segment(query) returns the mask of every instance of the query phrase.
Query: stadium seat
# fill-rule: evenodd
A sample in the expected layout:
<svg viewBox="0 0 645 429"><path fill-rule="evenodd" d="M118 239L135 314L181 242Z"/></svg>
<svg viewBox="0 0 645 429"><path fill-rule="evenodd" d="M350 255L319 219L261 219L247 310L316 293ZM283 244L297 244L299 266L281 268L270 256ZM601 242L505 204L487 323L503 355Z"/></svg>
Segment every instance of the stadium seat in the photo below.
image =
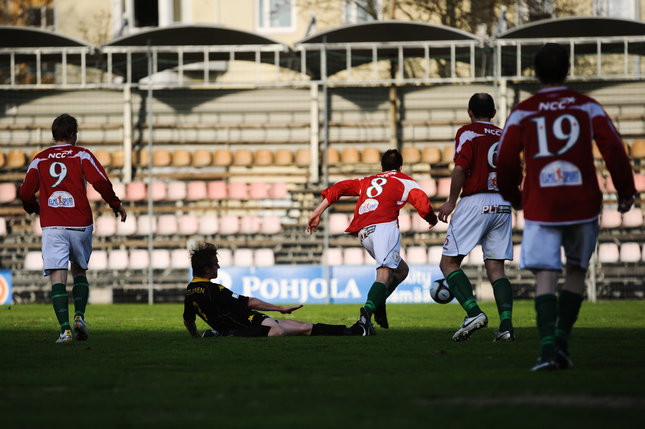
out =
<svg viewBox="0 0 645 429"><path fill-rule="evenodd" d="M633 262L637 262L641 261L641 244L634 242L625 242L620 245L620 261L628 263Z"/></svg>
<svg viewBox="0 0 645 429"><path fill-rule="evenodd" d="M133 151L132 156L132 161L133 165L135 165L139 167L146 168L149 166L150 159L148 150L146 149L142 149L137 151Z"/></svg>
<svg viewBox="0 0 645 429"><path fill-rule="evenodd" d="M286 199L289 195L286 183L282 182L278 182L270 184L268 194L271 199Z"/></svg>
<svg viewBox="0 0 645 429"><path fill-rule="evenodd" d="M195 201L206 200L208 196L208 192L207 185L205 181L196 180L188 182L186 192L186 199L189 201Z"/></svg>
<svg viewBox="0 0 645 429"><path fill-rule="evenodd" d="M325 263L330 266L336 266L343 265L343 256L342 249L338 248L329 248L323 253L321 262L324 266Z"/></svg>
<svg viewBox="0 0 645 429"><path fill-rule="evenodd" d="M149 186L149 192L154 202L162 201L167 198L167 190L165 182L157 181L153 181Z"/></svg>
<svg viewBox="0 0 645 429"><path fill-rule="evenodd" d="M332 235L340 235L345 233L345 231L349 225L349 216L344 213L339 213L331 213L328 218L329 222L329 233Z"/></svg>
<svg viewBox="0 0 645 429"><path fill-rule="evenodd" d="M359 163L360 159L360 152L354 147L346 147L342 149L340 157L341 157L341 163L344 165L353 165Z"/></svg>
<svg viewBox="0 0 645 429"><path fill-rule="evenodd" d="M631 157L634 159L641 159L645 158L645 140L635 140L632 144L630 149Z"/></svg>
<svg viewBox="0 0 645 429"><path fill-rule="evenodd" d="M185 182L176 180L168 183L167 186L167 197L166 197L168 201L185 201L187 194L187 186Z"/></svg>
<svg viewBox="0 0 645 429"><path fill-rule="evenodd" d="M93 250L90 256L90 259L88 265L88 270L104 270L108 269L108 256L106 250Z"/></svg>
<svg viewBox="0 0 645 429"><path fill-rule="evenodd" d="M269 190L268 185L264 182L253 182L255 183L250 183L248 189L249 199L256 200L263 200L268 198L269 194Z"/></svg>
<svg viewBox="0 0 645 429"><path fill-rule="evenodd" d="M113 154L112 155L111 164L112 168L120 168L124 167L125 159L125 155L123 150L122 149L118 149L111 153Z"/></svg>
<svg viewBox="0 0 645 429"><path fill-rule="evenodd" d="M606 192L613 194L616 194L617 192L612 179L610 175L607 175L605 179L605 184L604 188Z"/></svg>
<svg viewBox="0 0 645 429"><path fill-rule="evenodd" d="M337 165L340 163L341 159L340 153L336 148L332 147L328 147L327 150L327 161L328 165ZM322 164L322 160L321 158L321 162Z"/></svg>
<svg viewBox="0 0 645 429"><path fill-rule="evenodd" d="M28 251L25 256L23 268L27 271L43 271L43 262L42 255L41 251Z"/></svg>
<svg viewBox="0 0 645 429"><path fill-rule="evenodd" d="M601 263L614 263L618 262L620 258L620 254L619 249L617 244L612 242L607 242L603 243L600 243L598 247L598 261Z"/></svg>
<svg viewBox="0 0 645 429"><path fill-rule="evenodd" d="M447 231L449 226L449 222L446 222L438 221L436 225L431 229L432 232L437 233L442 233Z"/></svg>
<svg viewBox="0 0 645 429"><path fill-rule="evenodd" d="M239 149L234 152L233 157L233 165L238 166L251 166L253 162L253 156L250 150L246 149Z"/></svg>
<svg viewBox="0 0 645 429"><path fill-rule="evenodd" d="M425 164L430 164L428 165L436 164L440 162L442 158L442 153L440 149L436 146L427 146L422 149L421 156L421 162Z"/></svg>
<svg viewBox="0 0 645 429"><path fill-rule="evenodd" d="M129 213L125 222L119 222L121 221L116 222L116 234L120 236L127 236L136 234L137 228L137 220L135 216Z"/></svg>
<svg viewBox="0 0 645 429"><path fill-rule="evenodd" d="M0 203L9 203L14 201L17 197L17 188L15 184L11 183L0 183Z"/></svg>
<svg viewBox="0 0 645 429"><path fill-rule="evenodd" d="M178 225L176 216L173 214L163 214L158 217L157 224L157 234L160 235L168 236L177 234L178 230Z"/></svg>
<svg viewBox="0 0 645 429"><path fill-rule="evenodd" d="M643 224L643 213L640 208L637 207L630 210L622 215L622 227L627 228L640 228Z"/></svg>
<svg viewBox="0 0 645 429"><path fill-rule="evenodd" d="M260 218L256 215L245 215L240 218L239 233L244 234L257 234L260 230Z"/></svg>
<svg viewBox="0 0 645 429"><path fill-rule="evenodd" d="M418 179L418 183L425 192L428 197L430 198L434 197L437 193L437 184L435 179L431 178L424 178L419 180Z"/></svg>
<svg viewBox="0 0 645 429"><path fill-rule="evenodd" d="M199 229L199 220L196 215L190 214L182 214L177 218L178 226L178 233L181 235L188 236L193 235L197 233Z"/></svg>
<svg viewBox="0 0 645 429"><path fill-rule="evenodd" d="M27 161L25 154L22 150L14 149L8 152L6 157L5 164L5 169L10 170L18 169L22 169L26 165Z"/></svg>
<svg viewBox="0 0 645 429"><path fill-rule="evenodd" d="M521 250L521 244L517 244L513 246L513 258L512 263L516 265L519 265Z"/></svg>
<svg viewBox="0 0 645 429"><path fill-rule="evenodd" d="M635 173L634 176L635 186L638 193L640 193L645 192L645 174L639 173Z"/></svg>
<svg viewBox="0 0 645 429"><path fill-rule="evenodd" d="M131 182L126 185L126 200L132 202L136 202L145 200L147 198L146 185L145 183L138 181L134 182Z"/></svg>
<svg viewBox="0 0 645 429"><path fill-rule="evenodd" d="M233 265L237 267L249 267L254 266L254 262L253 255L254 257L253 249L245 248L239 248L234 250L233 255Z"/></svg>
<svg viewBox="0 0 645 429"><path fill-rule="evenodd" d="M514 211L513 216L513 229L517 230L518 231L522 231L524 228L525 223L524 219L523 210L519 210L521 211Z"/></svg>
<svg viewBox="0 0 645 429"><path fill-rule="evenodd" d="M6 160L6 156L5 156L4 152L0 151L0 168L3 168L5 165Z"/></svg>
<svg viewBox="0 0 645 429"><path fill-rule="evenodd" d="M219 231L219 222L217 216L213 213L204 213L199 217L198 222L198 233L202 235L213 235Z"/></svg>
<svg viewBox="0 0 645 429"><path fill-rule="evenodd" d="M214 154L213 159L213 165L216 166L226 167L231 165L233 161L233 156L229 149L217 149Z"/></svg>
<svg viewBox="0 0 645 429"><path fill-rule="evenodd" d="M213 201L218 201L226 199L228 194L227 191L227 187L226 182L222 181L212 181L208 183L207 194L208 192L208 198Z"/></svg>
<svg viewBox="0 0 645 429"><path fill-rule="evenodd" d="M166 167L171 165L172 161L172 156L169 150L165 149L158 149L153 151L153 157L152 161L154 167Z"/></svg>
<svg viewBox="0 0 645 429"><path fill-rule="evenodd" d="M282 227L281 222L281 218L276 215L268 215L261 218L261 224L260 231L262 234L271 235L277 234L281 231Z"/></svg>
<svg viewBox="0 0 645 429"><path fill-rule="evenodd" d="M437 186L437 190L436 197L440 198L441 199L447 199L450 195L451 178L449 177L443 177L438 179Z"/></svg>
<svg viewBox="0 0 645 429"><path fill-rule="evenodd" d="M233 265L233 252L228 248L218 248L217 252L218 258L218 260L220 267L229 267Z"/></svg>
<svg viewBox="0 0 645 429"><path fill-rule="evenodd" d="M102 198L98 191L96 191L92 185L88 184L86 188L86 195L89 202L97 202L102 200Z"/></svg>
<svg viewBox="0 0 645 429"><path fill-rule="evenodd" d="M213 155L210 150L204 149L198 149L193 152L192 158L192 166L198 168L206 167L211 165L213 161Z"/></svg>
<svg viewBox="0 0 645 429"><path fill-rule="evenodd" d="M366 164L374 164L379 165L381 156L380 152L377 148L371 147L367 147L362 150L361 155L361 163Z"/></svg>
<svg viewBox="0 0 645 429"><path fill-rule="evenodd" d="M274 250L270 248L259 248L254 250L253 258L256 267L266 267L275 265L275 259Z"/></svg>
<svg viewBox="0 0 645 429"><path fill-rule="evenodd" d="M124 183L116 181L115 181L113 182L112 183L114 192L118 198L119 197L122 201L125 197L126 193L126 187Z"/></svg>
<svg viewBox="0 0 645 429"><path fill-rule="evenodd" d="M4 218L0 218L0 236L5 236L7 233L6 221Z"/></svg>
<svg viewBox="0 0 645 429"><path fill-rule="evenodd" d="M411 246L406 249L405 261L410 265L426 265L428 262L428 251L426 247L422 246Z"/></svg>
<svg viewBox="0 0 645 429"><path fill-rule="evenodd" d="M103 237L107 237L114 236L117 231L117 219L114 215L110 213L101 215L96 218L94 224L94 232L96 236Z"/></svg>
<svg viewBox="0 0 645 429"><path fill-rule="evenodd" d="M172 167L187 167L191 165L191 154L188 150L181 149L175 150L172 154Z"/></svg>
<svg viewBox="0 0 645 429"><path fill-rule="evenodd" d="M421 160L421 154L420 150L416 147L412 146L406 146L401 149L401 153L403 160L403 164L418 164Z"/></svg>
<svg viewBox="0 0 645 429"><path fill-rule="evenodd" d="M259 149L255 151L254 156L253 164L256 166L269 166L274 165L273 154L270 150L266 149Z"/></svg>
<svg viewBox="0 0 645 429"><path fill-rule="evenodd" d="M412 220L410 211L406 210L401 210L399 214L399 228L401 233L406 233L411 231L412 229Z"/></svg>
<svg viewBox="0 0 645 429"><path fill-rule="evenodd" d="M622 221L622 217L620 213L615 209L603 209L601 214L600 223L600 228L607 229L617 228L621 225Z"/></svg>
<svg viewBox="0 0 645 429"><path fill-rule="evenodd" d="M223 235L229 235L238 234L240 227L239 220L238 216L232 215L222 215L219 220L219 233Z"/></svg>
<svg viewBox="0 0 645 429"><path fill-rule="evenodd" d="M187 269L191 268L191 264L189 251L186 249L174 249L170 251L170 267L174 269Z"/></svg>
<svg viewBox="0 0 645 429"><path fill-rule="evenodd" d="M292 151L288 149L278 149L275 153L274 161L276 166L283 166L292 165L294 161L294 156Z"/></svg>
<svg viewBox="0 0 645 429"><path fill-rule="evenodd" d="M136 235L147 235L150 233L155 234L157 231L157 220L154 215L150 216L146 214L140 215L137 219Z"/></svg>
<svg viewBox="0 0 645 429"><path fill-rule="evenodd" d="M130 252L128 269L135 270L140 270L147 269L150 264L150 258L149 253L147 249L131 249Z"/></svg>
<svg viewBox="0 0 645 429"><path fill-rule="evenodd" d="M105 169L109 169L111 166L111 161L112 157L110 152L109 151L104 149L101 149L94 152L94 155L98 161Z"/></svg>
<svg viewBox="0 0 645 429"><path fill-rule="evenodd" d="M115 270L124 270L128 268L129 264L129 260L128 251L124 249L112 249L108 254L108 268Z"/></svg>
<svg viewBox="0 0 645 429"><path fill-rule="evenodd" d="M242 182L231 182L228 186L228 198L232 200L247 200L249 196L248 191L248 187L246 183Z"/></svg>
<svg viewBox="0 0 645 429"><path fill-rule="evenodd" d="M439 265L441 259L443 248L442 246L436 245L434 246L430 246L428 250L428 263L432 265Z"/></svg>
<svg viewBox="0 0 645 429"><path fill-rule="evenodd" d="M452 163L454 160L454 145L450 145L444 146L442 150L442 162L447 163Z"/></svg>
<svg viewBox="0 0 645 429"><path fill-rule="evenodd" d="M412 232L427 232L430 230L430 226L428 222L419 216L416 210L412 210L410 214L412 222Z"/></svg>
<svg viewBox="0 0 645 429"><path fill-rule="evenodd" d="M364 265L365 261L365 251L363 247L347 247L343 249L343 257L344 265Z"/></svg>
<svg viewBox="0 0 645 429"><path fill-rule="evenodd" d="M153 249L152 256L152 265L151 263L153 269L167 269L170 265L171 262L170 257L170 251L167 249Z"/></svg>
<svg viewBox="0 0 645 429"><path fill-rule="evenodd" d="M311 153L310 149L298 149L295 154L295 162L296 166L301 167L307 167L311 165Z"/></svg>

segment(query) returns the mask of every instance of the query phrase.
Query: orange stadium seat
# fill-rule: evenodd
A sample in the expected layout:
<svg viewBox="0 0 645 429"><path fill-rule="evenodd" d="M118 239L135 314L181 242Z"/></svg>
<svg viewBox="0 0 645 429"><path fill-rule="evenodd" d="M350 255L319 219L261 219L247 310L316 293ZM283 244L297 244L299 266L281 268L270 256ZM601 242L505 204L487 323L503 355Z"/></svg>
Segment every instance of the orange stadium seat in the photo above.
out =
<svg viewBox="0 0 645 429"><path fill-rule="evenodd" d="M253 161L253 156L251 151L247 149L239 149L234 152L233 157L233 165L238 166L248 166L252 165Z"/></svg>
<svg viewBox="0 0 645 429"><path fill-rule="evenodd" d="M340 153L336 148L332 147L328 147L327 150L327 161L328 165L336 165L340 163L341 159ZM322 158L321 161L322 163Z"/></svg>
<svg viewBox="0 0 645 429"><path fill-rule="evenodd" d="M191 263L189 251L185 249L174 249L170 251L170 267L174 269L187 269L191 268Z"/></svg>
<svg viewBox="0 0 645 429"><path fill-rule="evenodd" d="M270 184L268 194L271 199L284 199L288 197L289 193L288 194L287 184L283 182L278 182Z"/></svg>
<svg viewBox="0 0 645 429"><path fill-rule="evenodd" d="M135 270L142 270L148 268L150 264L150 257L148 249L131 249L130 252L128 269Z"/></svg>
<svg viewBox="0 0 645 429"><path fill-rule="evenodd" d="M426 247L422 246L411 246L406 249L406 257L405 259L408 264L415 265L423 265L427 264L428 260L428 252Z"/></svg>
<svg viewBox="0 0 645 429"><path fill-rule="evenodd" d="M0 168L4 167L6 161L6 157L4 152L0 151Z"/></svg>
<svg viewBox="0 0 645 429"><path fill-rule="evenodd" d="M616 243L610 242L600 243L598 247L598 261L601 263L615 263L619 261L620 257L619 249Z"/></svg>
<svg viewBox="0 0 645 429"><path fill-rule="evenodd" d="M125 159L125 155L123 150L122 149L118 149L113 152L112 151L111 167L114 168L120 168L124 167Z"/></svg>
<svg viewBox="0 0 645 429"><path fill-rule="evenodd" d="M240 182L232 182L228 184L228 198L232 200L247 200L249 196L248 193L248 187L246 183Z"/></svg>
<svg viewBox="0 0 645 429"><path fill-rule="evenodd" d="M0 183L0 203L9 203L14 201L17 197L17 186L12 183Z"/></svg>
<svg viewBox="0 0 645 429"><path fill-rule="evenodd" d="M108 268L108 256L106 250L93 250L91 254L90 259L88 265L88 270L104 270Z"/></svg>
<svg viewBox="0 0 645 429"><path fill-rule="evenodd" d="M294 161L294 156L292 151L288 149L280 149L276 150L274 159L275 165L281 166L285 166L292 165Z"/></svg>
<svg viewBox="0 0 645 429"><path fill-rule="evenodd" d="M213 161L213 155L210 150L204 149L196 149L192 156L192 163L193 167L200 168L212 165Z"/></svg>
<svg viewBox="0 0 645 429"><path fill-rule="evenodd" d="M109 214L104 214L97 217L94 223L94 231L97 236L102 237L107 237L114 236L117 231L117 220L115 216L111 213Z"/></svg>
<svg viewBox="0 0 645 429"><path fill-rule="evenodd" d="M5 163L5 167L7 170L20 169L24 167L27 162L27 158L25 154L22 150L14 149L8 152L6 158Z"/></svg>
<svg viewBox="0 0 645 429"><path fill-rule="evenodd" d="M162 201L166 199L167 195L167 188L165 182L158 181L154 181L149 186L149 191L151 195L154 202Z"/></svg>
<svg viewBox="0 0 645 429"><path fill-rule="evenodd" d="M406 146L401 149L401 153L403 160L403 164L418 164L421 160L421 153L417 147L411 146Z"/></svg>
<svg viewBox="0 0 645 429"><path fill-rule="evenodd" d="M177 234L178 230L178 224L176 216L173 214L163 214L158 217L157 222L157 234L166 236L173 235Z"/></svg>
<svg viewBox="0 0 645 429"><path fill-rule="evenodd" d="M435 179L431 178L424 178L418 180L418 184L422 187L426 194L431 198L435 196L437 192L437 184Z"/></svg>
<svg viewBox="0 0 645 429"><path fill-rule="evenodd" d="M136 235L147 235L150 233L155 234L157 231L157 220L154 215L150 216L146 214L141 215L137 218L137 222Z"/></svg>
<svg viewBox="0 0 645 429"><path fill-rule="evenodd" d="M111 162L112 156L109 150L101 149L93 153L101 165L106 169L110 168L111 166Z"/></svg>
<svg viewBox="0 0 645 429"><path fill-rule="evenodd" d="M165 149L158 149L153 151L153 157L152 162L154 167L166 167L171 165L172 161L172 156L169 150Z"/></svg>
<svg viewBox="0 0 645 429"><path fill-rule="evenodd" d="M253 164L256 166L268 166L273 165L274 161L273 158L273 154L270 150L266 149L259 149L255 151L254 156Z"/></svg>
<svg viewBox="0 0 645 429"><path fill-rule="evenodd" d="M240 222L238 216L232 215L222 215L219 220L219 230L220 234L225 235L230 235L237 234L240 229Z"/></svg>
<svg viewBox="0 0 645 429"><path fill-rule="evenodd" d="M442 153L440 149L436 146L427 146L422 149L421 156L421 162L425 164L436 164L440 162L442 158Z"/></svg>
<svg viewBox="0 0 645 429"><path fill-rule="evenodd" d="M329 233L333 235L339 235L344 234L345 230L349 224L349 218L347 214L343 213L331 213L328 219L329 223L328 227L329 229Z"/></svg>
<svg viewBox="0 0 645 429"><path fill-rule="evenodd" d="M630 150L632 159L641 159L645 158L645 140L635 140L632 144Z"/></svg>
<svg viewBox="0 0 645 429"><path fill-rule="evenodd" d="M187 194L187 186L185 182L176 180L168 183L167 186L167 195L166 199L169 201L185 201Z"/></svg>
<svg viewBox="0 0 645 429"><path fill-rule="evenodd" d="M116 234L120 236L127 236L136 234L137 228L137 220L135 216L129 213L125 222L120 221L116 222Z"/></svg>
<svg viewBox="0 0 645 429"><path fill-rule="evenodd" d="M146 185L145 183L138 181L134 181L136 182L131 182L126 185L126 200L132 202L136 202L145 200L147 198Z"/></svg>
<svg viewBox="0 0 645 429"><path fill-rule="evenodd" d="M343 254L341 248L329 248L323 253L321 263L326 264L330 266L336 266L343 265Z"/></svg>
<svg viewBox="0 0 645 429"><path fill-rule="evenodd" d="M377 148L371 147L367 147L362 150L361 155L361 163L368 164L374 164L379 165L381 156L380 152Z"/></svg>
<svg viewBox="0 0 645 429"><path fill-rule="evenodd" d="M281 230L281 220L279 216L275 215L271 215L267 216L263 216L261 220L261 226L260 231L262 234L271 235L279 233Z"/></svg>
<svg viewBox="0 0 645 429"><path fill-rule="evenodd" d="M215 201L225 200L227 197L227 187L226 182L222 181L212 181L208 183L208 188L207 190L209 199Z"/></svg>
<svg viewBox="0 0 645 429"><path fill-rule="evenodd" d="M275 265L275 257L273 249L269 248L259 248L254 250L253 258L256 267L266 267Z"/></svg>
<svg viewBox="0 0 645 429"><path fill-rule="evenodd" d="M194 180L187 183L186 199L189 201L193 201L206 200L208 196L208 192L207 183L204 181L198 180Z"/></svg>
<svg viewBox="0 0 645 429"><path fill-rule="evenodd" d="M25 256L23 268L27 271L43 271L43 262L42 255L41 251L28 251Z"/></svg>
<svg viewBox="0 0 645 429"><path fill-rule="evenodd" d="M124 249L112 249L108 254L108 268L115 270L125 270L129 265L129 258L128 251Z"/></svg>
<svg viewBox="0 0 645 429"><path fill-rule="evenodd" d="M448 145L443 147L442 152L442 162L447 163L449 163L453 162L454 158L454 145Z"/></svg>
<svg viewBox="0 0 645 429"><path fill-rule="evenodd" d="M260 218L256 215L245 215L240 218L240 222L239 233L244 234L257 234L260 230Z"/></svg>
<svg viewBox="0 0 645 429"><path fill-rule="evenodd" d="M405 233L410 232L412 229L412 222L411 213L407 210L403 211L400 211L399 216L399 226L400 232Z"/></svg>
<svg viewBox="0 0 645 429"><path fill-rule="evenodd" d="M632 262L641 262L641 244L634 242L625 242L620 245L620 261L629 263Z"/></svg>
<svg viewBox="0 0 645 429"><path fill-rule="evenodd" d="M296 166L301 167L307 167L311 165L311 153L310 149L298 149L295 154L295 162Z"/></svg>
<svg viewBox="0 0 645 429"><path fill-rule="evenodd" d="M178 226L178 233L185 236L195 235L199 230L199 220L196 215L190 214L182 214L177 218Z"/></svg>
<svg viewBox="0 0 645 429"><path fill-rule="evenodd" d="M187 167L191 165L191 154L188 150L181 149L175 150L172 154L172 167Z"/></svg>
<svg viewBox="0 0 645 429"><path fill-rule="evenodd" d="M234 250L233 255L233 265L237 267L249 267L254 266L254 260L253 255L254 257L253 249L245 248L239 248Z"/></svg>
<svg viewBox="0 0 645 429"><path fill-rule="evenodd" d="M150 159L148 150L146 149L140 149L142 150L134 151L132 153L132 161L133 165L137 165L137 166L145 168L149 166Z"/></svg>
<svg viewBox="0 0 645 429"><path fill-rule="evenodd" d="M217 216L213 213L203 213L198 219L198 233L204 235L211 235L216 234L219 230L219 221Z"/></svg>
<svg viewBox="0 0 645 429"><path fill-rule="evenodd" d="M269 191L268 186L265 182L256 182L250 183L248 188L249 194L249 198L253 200L262 200L267 199L269 195Z"/></svg>
<svg viewBox="0 0 645 429"><path fill-rule="evenodd" d="M233 161L233 156L230 150L226 149L217 149L214 154L213 159L213 166L219 166L226 167L231 165Z"/></svg>
<svg viewBox="0 0 645 429"><path fill-rule="evenodd" d="M343 260L345 265L363 265L365 262L365 254L366 252L363 247L347 247L343 249Z"/></svg>
<svg viewBox="0 0 645 429"><path fill-rule="evenodd" d="M359 163L360 159L360 152L354 147L346 147L342 149L340 157L341 157L341 163L344 165L353 165Z"/></svg>
<svg viewBox="0 0 645 429"><path fill-rule="evenodd" d="M622 227L627 228L640 228L643 224L643 211L639 208L633 208L622 215Z"/></svg>
<svg viewBox="0 0 645 429"><path fill-rule="evenodd" d="M167 249L154 249L152 253L152 269L167 269L170 265L171 260L170 259L170 251Z"/></svg>

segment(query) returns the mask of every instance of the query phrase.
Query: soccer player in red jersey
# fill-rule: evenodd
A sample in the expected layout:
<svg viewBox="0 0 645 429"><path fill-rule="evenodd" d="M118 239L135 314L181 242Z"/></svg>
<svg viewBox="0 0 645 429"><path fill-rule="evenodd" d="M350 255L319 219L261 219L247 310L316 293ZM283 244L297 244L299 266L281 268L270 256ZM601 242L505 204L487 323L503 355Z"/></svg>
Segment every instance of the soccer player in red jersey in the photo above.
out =
<svg viewBox="0 0 645 429"><path fill-rule="evenodd" d="M513 303L511 285L504 272L504 261L513 258L511 205L500 196L497 184L496 156L502 130L490 122L496 113L493 98L487 93L475 93L468 102L468 113L471 123L460 128L455 136L455 166L452 173L449 200L440 207L438 215L440 221L447 222L450 215L454 210L444 244L440 267L451 290L467 314L460 328L453 336L454 341L466 340L477 330L487 326L488 318L477 304L470 281L461 268L462 259L481 242L486 272L492 285L500 319L500 326L493 341L514 341L514 333L511 320ZM456 203L461 192L461 200Z"/></svg>
<svg viewBox="0 0 645 429"><path fill-rule="evenodd" d="M437 223L437 218L425 192L415 180L400 171L403 162L401 154L397 149L390 149L383 154L381 160L382 173L359 179L343 180L322 191L322 201L312 214L307 225L307 233L313 233L319 224L322 213L342 196L358 196L353 218L345 232L360 238L362 245L376 261L376 279L369 291L365 306L361 307L358 325L364 328L364 335L373 335L374 331L370 317L375 314L375 319L380 326L387 328L388 324L385 309L386 299L408 275L409 267L400 255L400 233L398 223L399 210L408 202L416 208L419 215L430 224L430 228Z"/></svg>
<svg viewBox="0 0 645 429"><path fill-rule="evenodd" d="M77 119L67 114L62 114L53 121L51 126L54 143L51 147L37 154L29 166L24 180L18 193L26 212L40 214L40 222L42 229L42 249L44 276L51 276L52 290L52 301L56 315L61 327L61 332L57 342L64 343L73 341L68 312L68 297L66 288L68 264L70 263L74 283L72 291L75 306L74 329L77 340L87 340L88 334L84 314L89 294L89 289L86 272L92 249L93 216L86 194L87 182L91 183L122 221L126 221L126 211L116 195L103 167L89 150L76 146L78 130Z"/></svg>
<svg viewBox="0 0 645 429"><path fill-rule="evenodd" d="M598 218L602 205L602 195L599 188L591 147L595 141L610 173L618 194L618 210L623 213L629 210L634 202L635 188L632 168L621 138L607 114L596 100L564 86L569 66L569 55L560 44L547 43L537 52L534 62L536 74L541 84L541 90L515 107L508 118L501 140L498 158L498 185L502 194L515 208L524 210L525 225L519 267L532 270L536 276L535 306L537 314L537 325L541 342L541 355L532 370L537 371L569 368L573 366L568 349L568 338L579 313L585 290L585 277L590 258L596 246L598 233ZM556 296L557 281L562 268L560 247L564 248L566 259L565 281L560 294ZM525 176L521 191L523 172L520 153L523 153Z"/></svg>

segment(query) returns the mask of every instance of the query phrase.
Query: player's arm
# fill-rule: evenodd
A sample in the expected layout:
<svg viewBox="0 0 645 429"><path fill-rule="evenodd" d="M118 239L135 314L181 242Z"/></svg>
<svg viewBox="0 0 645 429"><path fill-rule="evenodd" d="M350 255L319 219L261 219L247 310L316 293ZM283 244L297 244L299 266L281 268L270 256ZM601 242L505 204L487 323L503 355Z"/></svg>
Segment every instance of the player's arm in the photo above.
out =
<svg viewBox="0 0 645 429"><path fill-rule="evenodd" d="M466 178L466 171L459 165L456 164L452 172L451 179L450 194L447 202L440 207L438 217L442 222L448 222L448 217L454 210L457 203L457 200L465 182Z"/></svg>
<svg viewBox="0 0 645 429"><path fill-rule="evenodd" d="M341 181L326 189L322 193L322 200L312 214L307 224L307 232L311 234L316 231L319 224L322 213L342 196L355 196L359 195L360 189L360 181L355 179L347 180Z"/></svg>
<svg viewBox="0 0 645 429"><path fill-rule="evenodd" d="M438 220L436 215L432 207L429 199L426 193L419 187L410 190L407 201L416 209L418 214L431 225L429 226L432 227L437 224Z"/></svg>
<svg viewBox="0 0 645 429"><path fill-rule="evenodd" d="M184 319L184 324L186 328L192 337L200 337L196 325L195 320L191 321Z"/></svg>
<svg viewBox="0 0 645 429"><path fill-rule="evenodd" d="M19 197L21 200L25 211L30 214L34 213L39 215L39 202L35 195L39 186L39 180L37 170L30 166L24 180L19 189Z"/></svg>
<svg viewBox="0 0 645 429"><path fill-rule="evenodd" d="M302 307L304 305L286 306L275 305L253 297L249 297L248 302L248 307L255 310L266 311L278 311L283 314L289 314L294 311Z"/></svg>
<svg viewBox="0 0 645 429"><path fill-rule="evenodd" d="M505 128L500 141L497 163L497 182L500 193L505 200L509 201L515 210L521 210L522 206L522 197L520 187L522 180L522 164L520 158L520 154L522 150L522 138L519 126L515 125L509 126L508 122L512 120L513 115L512 113L507 122L507 128Z"/></svg>
<svg viewBox="0 0 645 429"><path fill-rule="evenodd" d="M307 225L306 231L310 234L316 231L320 221L322 213L327 209L330 205L327 199L323 198L321 202L316 208L309 219Z"/></svg>

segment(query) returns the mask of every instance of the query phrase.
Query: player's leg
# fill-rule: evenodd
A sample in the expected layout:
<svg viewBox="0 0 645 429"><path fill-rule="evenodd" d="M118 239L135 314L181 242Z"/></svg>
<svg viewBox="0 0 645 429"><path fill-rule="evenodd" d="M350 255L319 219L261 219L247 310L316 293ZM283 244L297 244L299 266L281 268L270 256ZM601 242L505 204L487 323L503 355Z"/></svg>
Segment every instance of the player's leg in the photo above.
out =
<svg viewBox="0 0 645 429"><path fill-rule="evenodd" d="M88 227L81 231L70 231L70 250L71 270L73 278L73 283L72 294L74 302L75 312L73 326L75 335L77 340L84 341L88 339L88 334L87 323L85 320L85 311L89 296L89 286L86 273L89 260L91 254L92 238L92 227Z"/></svg>
<svg viewBox="0 0 645 429"><path fill-rule="evenodd" d="M385 302L375 308L374 317L375 322L381 327L385 329L389 329L389 322L387 318L386 303L387 299L392 294L399 284L403 282L409 273L409 267L405 261L401 258L399 265L394 271L390 282L386 286L386 293Z"/></svg>
<svg viewBox="0 0 645 429"><path fill-rule="evenodd" d="M511 283L505 275L504 268L504 260L485 259L485 265L488 278L492 285L499 316L500 320L500 325L495 337L495 342L502 341L514 341L514 332L512 324L513 295Z"/></svg>
<svg viewBox="0 0 645 429"><path fill-rule="evenodd" d="M60 335L56 343L64 343L71 342L72 340L71 326L69 320L69 298L66 288L67 274L67 270L61 269L56 270L49 270L52 284L51 293L52 304L58 321L60 326Z"/></svg>
<svg viewBox="0 0 645 429"><path fill-rule="evenodd" d="M66 288L67 278L67 270L69 262L69 247L66 230L55 229L51 228L44 228L42 234L42 248L44 272L45 276L50 276L51 284L51 294L52 304L58 321L60 326L60 335L56 342L64 343L72 341L71 326L69 322L69 314L68 303L69 299Z"/></svg>
<svg viewBox="0 0 645 429"><path fill-rule="evenodd" d="M311 335L311 331L313 327L313 324L294 320L276 320L270 317L267 317L262 320L262 325L270 327L270 329L267 336L271 337L276 336L286 336L307 335Z"/></svg>

